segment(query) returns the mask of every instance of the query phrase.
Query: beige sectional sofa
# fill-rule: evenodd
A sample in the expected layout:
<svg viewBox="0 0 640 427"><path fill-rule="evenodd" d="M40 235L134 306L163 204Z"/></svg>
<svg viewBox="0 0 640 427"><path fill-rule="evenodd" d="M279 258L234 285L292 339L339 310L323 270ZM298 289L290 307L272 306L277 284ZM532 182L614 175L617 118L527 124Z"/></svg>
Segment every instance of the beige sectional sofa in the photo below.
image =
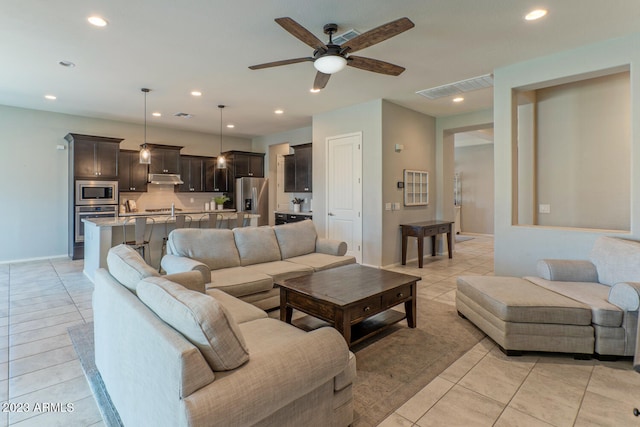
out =
<svg viewBox="0 0 640 427"><path fill-rule="evenodd" d="M97 270L93 303L96 364L110 397L124 424L128 426L311 426L347 426L353 422L352 382L355 377L355 358L338 332L332 328L323 328L308 333L268 316L265 312L220 290L210 288L205 295L201 272L190 272L160 277L136 252L123 244L110 250L107 259L109 270Z"/></svg>
<svg viewBox="0 0 640 427"><path fill-rule="evenodd" d="M612 237L601 237L596 240L588 260L540 260L537 266L538 277L516 278L512 277L464 276L458 278L456 302L458 312L484 331L509 354L525 351L542 351L615 356L633 356L636 350L636 338L638 326L638 310L640 306L640 242Z"/></svg>
<svg viewBox="0 0 640 427"><path fill-rule="evenodd" d="M190 271L200 271L203 276L207 289L218 289L266 310L279 307L279 290L273 286L276 281L310 274L317 271L355 263L355 257L345 255L347 248L346 243L334 240L319 238L312 220L305 220L300 222L274 226L236 228L232 230L220 229L179 229L172 231L168 237L167 253L161 261L162 267L169 274Z"/></svg>

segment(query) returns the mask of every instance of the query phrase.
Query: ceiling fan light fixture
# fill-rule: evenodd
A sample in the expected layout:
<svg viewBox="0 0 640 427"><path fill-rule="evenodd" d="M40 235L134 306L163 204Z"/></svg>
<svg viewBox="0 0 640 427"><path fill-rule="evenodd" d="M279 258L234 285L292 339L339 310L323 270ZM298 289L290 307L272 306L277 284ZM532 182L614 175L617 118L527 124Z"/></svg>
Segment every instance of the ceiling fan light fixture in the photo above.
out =
<svg viewBox="0 0 640 427"><path fill-rule="evenodd" d="M338 72L344 69L347 65L347 61L344 57L337 55L326 55L319 58L314 61L314 67L319 71L325 74L333 74Z"/></svg>

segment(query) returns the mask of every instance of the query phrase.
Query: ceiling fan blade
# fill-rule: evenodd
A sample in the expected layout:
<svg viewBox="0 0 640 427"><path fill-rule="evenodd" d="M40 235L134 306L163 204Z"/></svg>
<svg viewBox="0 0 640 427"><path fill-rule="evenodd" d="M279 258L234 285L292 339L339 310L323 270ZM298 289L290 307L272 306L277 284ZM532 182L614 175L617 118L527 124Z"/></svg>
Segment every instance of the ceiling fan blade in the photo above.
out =
<svg viewBox="0 0 640 427"><path fill-rule="evenodd" d="M318 71L315 78L313 86L313 89L324 89L329 80L331 76L330 74L326 74L319 71Z"/></svg>
<svg viewBox="0 0 640 427"><path fill-rule="evenodd" d="M414 27L415 25L411 20L405 17L390 22L368 31L342 44L341 48L343 52L354 52L368 47L381 42L397 35Z"/></svg>
<svg viewBox="0 0 640 427"><path fill-rule="evenodd" d="M311 57L304 57L298 58L278 61L249 66L250 69L254 70L267 68L279 66L292 64L297 63L311 61L315 60Z"/></svg>
<svg viewBox="0 0 640 427"><path fill-rule="evenodd" d="M305 28L291 18L287 17L275 18L275 21L283 28L295 37L314 49L324 48L325 44L319 39Z"/></svg>
<svg viewBox="0 0 640 427"><path fill-rule="evenodd" d="M401 74L406 68L383 61L364 57L354 56L350 56L348 59L347 65L364 70L388 75L397 76Z"/></svg>

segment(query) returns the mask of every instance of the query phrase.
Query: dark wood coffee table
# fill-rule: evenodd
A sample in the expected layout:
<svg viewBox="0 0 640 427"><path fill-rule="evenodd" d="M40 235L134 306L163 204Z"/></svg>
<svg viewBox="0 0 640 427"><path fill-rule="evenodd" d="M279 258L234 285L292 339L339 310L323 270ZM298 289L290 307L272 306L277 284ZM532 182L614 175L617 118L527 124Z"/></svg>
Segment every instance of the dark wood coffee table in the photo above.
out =
<svg viewBox="0 0 640 427"><path fill-rule="evenodd" d="M344 337L350 347L389 326L406 318L409 328L416 328L416 282L422 278L414 276L353 264L314 273L306 276L276 282L280 287L280 319L292 324L292 313L295 309L328 323L339 331ZM295 325L307 330L319 327L318 322L306 317L301 319L296 319ZM405 307L405 313L390 309L402 302Z"/></svg>

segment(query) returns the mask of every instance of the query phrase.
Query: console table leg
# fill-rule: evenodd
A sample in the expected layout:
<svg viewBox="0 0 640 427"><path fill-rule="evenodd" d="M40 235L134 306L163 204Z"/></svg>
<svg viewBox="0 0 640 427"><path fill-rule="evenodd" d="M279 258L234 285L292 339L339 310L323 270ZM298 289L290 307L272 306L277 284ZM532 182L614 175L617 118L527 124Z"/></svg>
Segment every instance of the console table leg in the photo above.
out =
<svg viewBox="0 0 640 427"><path fill-rule="evenodd" d="M450 231L448 232L447 233L447 238L448 252L448 256L451 260L453 256L452 245L452 232Z"/></svg>
<svg viewBox="0 0 640 427"><path fill-rule="evenodd" d="M417 237L418 241L418 262L419 268L423 268L424 248L424 236L419 236Z"/></svg>
<svg viewBox="0 0 640 427"><path fill-rule="evenodd" d="M408 237L403 228L402 239L402 265L406 265L407 247L407 243Z"/></svg>

